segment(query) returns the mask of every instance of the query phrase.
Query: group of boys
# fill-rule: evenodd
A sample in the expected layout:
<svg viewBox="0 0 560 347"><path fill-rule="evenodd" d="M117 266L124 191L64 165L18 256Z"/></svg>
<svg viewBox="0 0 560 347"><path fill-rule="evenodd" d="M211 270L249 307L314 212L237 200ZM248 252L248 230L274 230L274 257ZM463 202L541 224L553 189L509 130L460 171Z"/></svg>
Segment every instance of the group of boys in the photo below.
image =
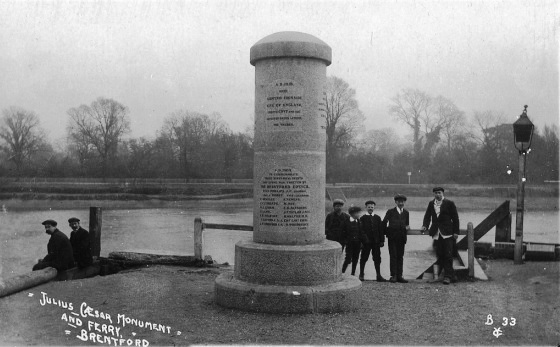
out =
<svg viewBox="0 0 560 347"><path fill-rule="evenodd" d="M91 249L91 243L88 231L84 229L80 226L80 219L73 217L68 220L69 225L72 230L70 239L62 232L57 227L57 222L51 219L42 222L45 228L45 232L51 236L47 245L48 254L44 258L39 260L33 267L33 271L43 269L47 267L53 267L59 271L63 271L76 266L82 268L89 266L93 263L93 259Z"/></svg>
<svg viewBox="0 0 560 347"><path fill-rule="evenodd" d="M410 229L409 213L404 207L407 197L399 193L394 198L396 206L387 211L383 220L377 215L373 213L376 203L372 200L365 201L366 213L360 216L362 208L355 206L350 207L347 214L341 210L345 202L337 198L333 202L333 211L326 216L325 229L326 238L340 243L345 254L342 270L343 274L351 263L351 275L355 275L356 268L359 260L360 266L359 279L363 281L365 268L370 254L374 262L377 282L385 282L380 270L381 258L381 249L384 245L387 236L390 259L390 282L408 283L403 276L403 260L407 234ZM459 233L459 220L457 210L453 201L444 198L444 188L438 187L433 189L434 197L429 203L423 219L422 233L428 230L436 245L437 265L444 270L445 276L442 283L448 284L456 280L453 268L453 258L455 243Z"/></svg>

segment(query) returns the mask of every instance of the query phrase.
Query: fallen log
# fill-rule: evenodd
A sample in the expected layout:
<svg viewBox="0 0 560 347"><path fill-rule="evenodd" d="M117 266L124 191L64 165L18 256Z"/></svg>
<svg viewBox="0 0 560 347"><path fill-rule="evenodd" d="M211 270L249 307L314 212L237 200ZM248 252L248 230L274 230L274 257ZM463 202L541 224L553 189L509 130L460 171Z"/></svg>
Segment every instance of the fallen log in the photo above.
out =
<svg viewBox="0 0 560 347"><path fill-rule="evenodd" d="M108 256L108 261L112 261L128 265L135 265L139 266L144 265L167 265L190 266L202 266L209 261L198 260L193 256L164 255L130 252L111 252Z"/></svg>
<svg viewBox="0 0 560 347"><path fill-rule="evenodd" d="M57 274L57 270L51 267L46 268L41 270L34 271L21 275L9 278L5 280L0 280L0 297L2 297L39 285L50 281L56 278Z"/></svg>

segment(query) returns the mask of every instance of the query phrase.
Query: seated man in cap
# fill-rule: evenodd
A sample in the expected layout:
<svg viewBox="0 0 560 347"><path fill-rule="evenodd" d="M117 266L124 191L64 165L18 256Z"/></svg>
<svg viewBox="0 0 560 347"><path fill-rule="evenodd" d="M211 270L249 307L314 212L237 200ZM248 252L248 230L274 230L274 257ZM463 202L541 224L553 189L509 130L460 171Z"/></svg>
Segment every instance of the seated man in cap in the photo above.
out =
<svg viewBox="0 0 560 347"><path fill-rule="evenodd" d="M72 247L68 238L66 235L56 228L57 222L53 220L47 220L41 223L45 226L45 232L50 235L50 238L47 246L48 254L33 267L33 271L43 269L47 267L53 267L59 271L63 271L68 269L74 267L74 261Z"/></svg>
<svg viewBox="0 0 560 347"><path fill-rule="evenodd" d="M329 213L326 217L325 224L325 233L328 240L339 242L342 246L344 250L343 227L346 220L349 220L349 215L343 212L342 208L344 204L344 201L340 199L335 199L333 202L333 211Z"/></svg>
<svg viewBox="0 0 560 347"><path fill-rule="evenodd" d="M382 222L382 225L388 240L388 245L390 257L390 282L408 283L408 281L403 278L403 259L405 247L407 240L407 233L410 229L409 222L409 212L404 207L405 202L407 199L405 195L397 194L394 198L397 207L388 210Z"/></svg>
<svg viewBox="0 0 560 347"><path fill-rule="evenodd" d="M92 257L90 237L88 231L84 229L80 226L80 221L77 217L73 217L68 220L69 225L72 230L70 237L70 242L72 246L74 259L80 269L91 265L93 261Z"/></svg>
<svg viewBox="0 0 560 347"><path fill-rule="evenodd" d="M346 247L345 258L342 269L342 273L346 272L347 267L350 263L352 264L351 275L355 275L355 273L361 249L362 243L367 243L368 241L360 222L360 216L361 208L356 206L351 206L348 211L350 215L349 219L344 222L343 231Z"/></svg>
<svg viewBox="0 0 560 347"><path fill-rule="evenodd" d="M452 280L455 281L455 276L453 266L453 259L455 242L459 233L459 219L457 209L453 201L444 198L444 188L440 187L435 187L433 191L435 199L429 202L423 221L422 231L426 231L429 227L429 234L435 240L436 244L437 264L434 268L434 276L436 279L440 268L443 267L445 274L443 284L449 284Z"/></svg>

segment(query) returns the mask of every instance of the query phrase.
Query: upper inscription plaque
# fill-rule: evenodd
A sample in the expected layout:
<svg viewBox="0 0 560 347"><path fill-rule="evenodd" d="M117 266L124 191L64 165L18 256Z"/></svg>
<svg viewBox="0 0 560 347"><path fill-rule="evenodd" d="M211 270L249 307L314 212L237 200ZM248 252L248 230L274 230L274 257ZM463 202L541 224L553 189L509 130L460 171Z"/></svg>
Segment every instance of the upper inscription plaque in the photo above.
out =
<svg viewBox="0 0 560 347"><path fill-rule="evenodd" d="M266 89L266 102L265 113L266 124L265 131L303 131L303 109L302 104L303 100L303 88L295 81L287 79L279 79L270 83Z"/></svg>

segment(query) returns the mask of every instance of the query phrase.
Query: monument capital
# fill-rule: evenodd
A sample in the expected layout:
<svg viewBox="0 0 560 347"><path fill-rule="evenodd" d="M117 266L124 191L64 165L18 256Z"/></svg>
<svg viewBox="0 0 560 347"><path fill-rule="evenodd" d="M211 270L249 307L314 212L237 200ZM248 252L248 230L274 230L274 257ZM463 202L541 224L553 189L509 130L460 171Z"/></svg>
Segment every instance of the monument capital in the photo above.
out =
<svg viewBox="0 0 560 347"><path fill-rule="evenodd" d="M293 57L296 58L303 58L318 59L324 61L327 67L332 63L332 51L330 46L321 40L314 36L309 34L293 31L285 31L269 35L260 40L251 47L250 52L250 62L253 66L259 61L264 59L285 58Z"/></svg>

